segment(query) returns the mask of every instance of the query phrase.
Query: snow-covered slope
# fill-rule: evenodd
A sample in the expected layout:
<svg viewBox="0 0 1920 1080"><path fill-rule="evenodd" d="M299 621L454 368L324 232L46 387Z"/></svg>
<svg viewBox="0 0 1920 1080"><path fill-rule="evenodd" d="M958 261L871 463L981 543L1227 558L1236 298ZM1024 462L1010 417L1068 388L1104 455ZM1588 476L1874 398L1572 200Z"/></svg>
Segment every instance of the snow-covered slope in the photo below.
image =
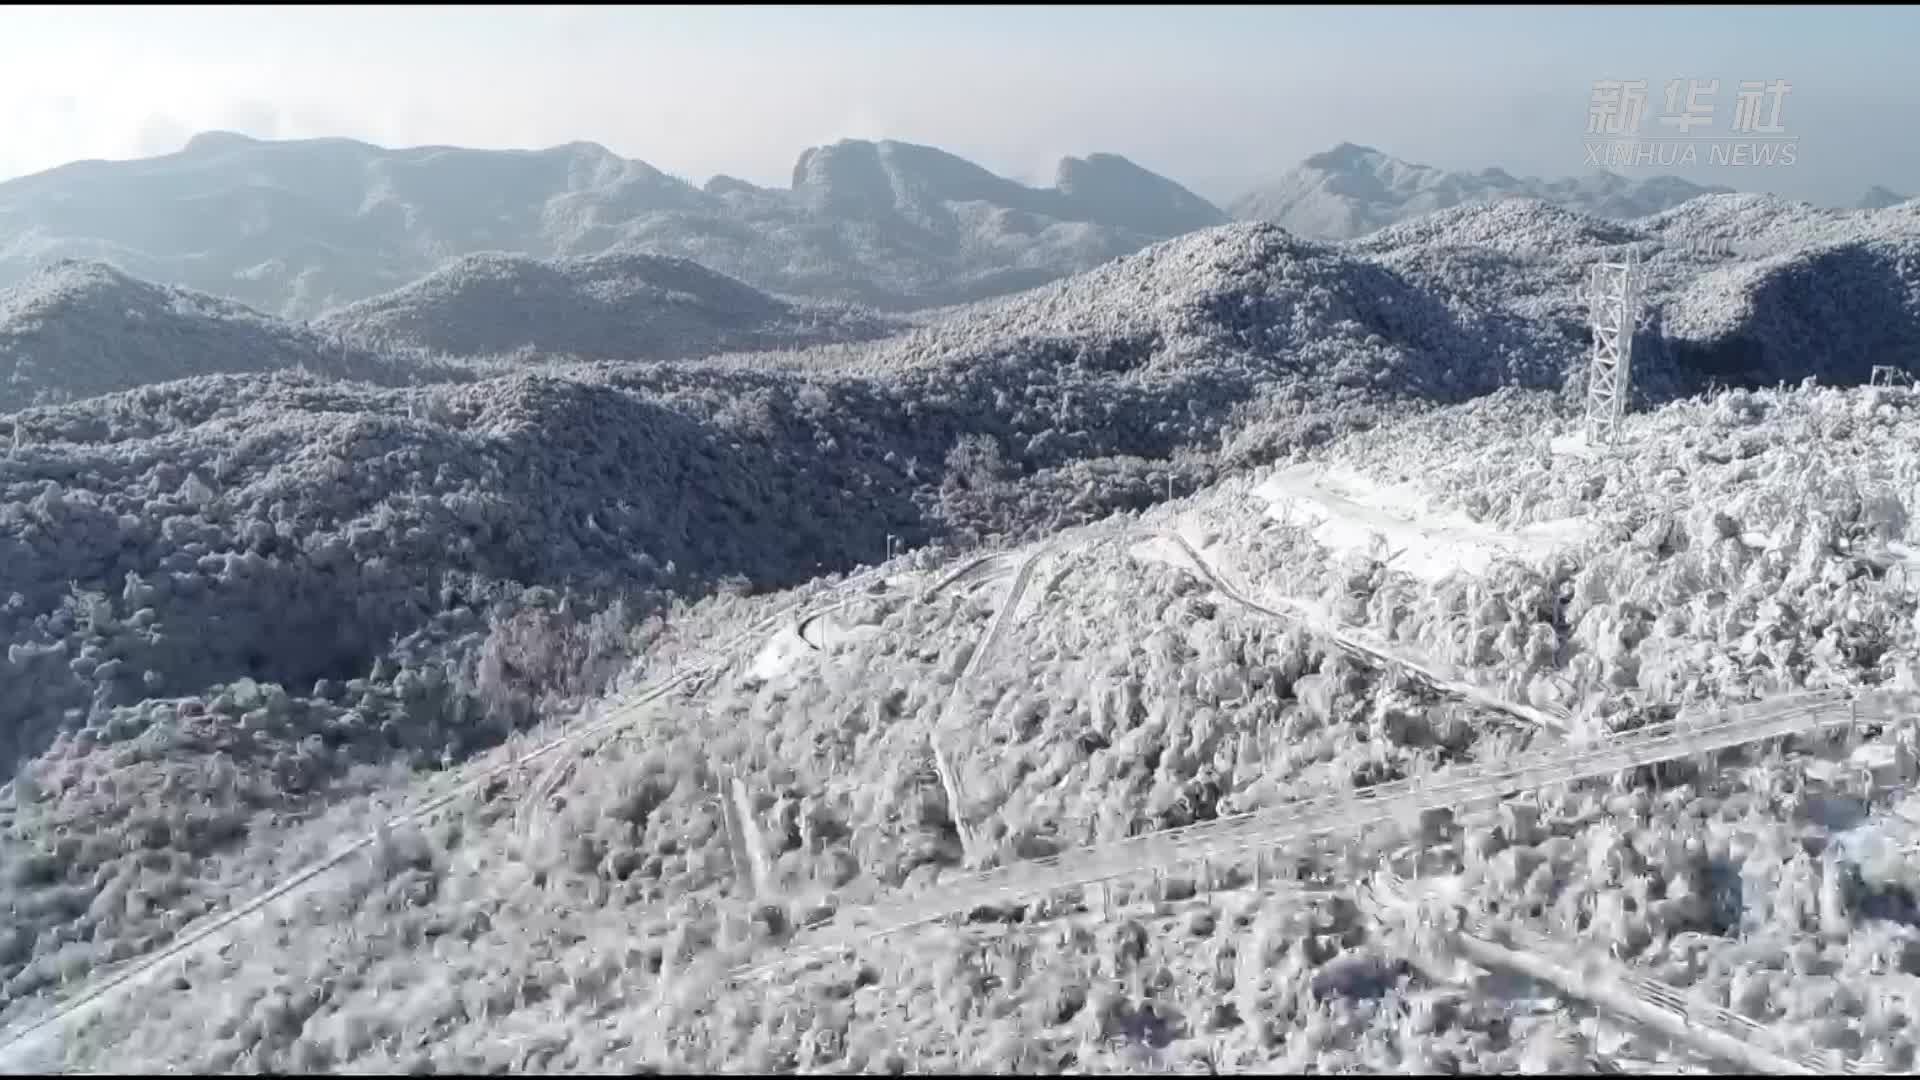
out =
<svg viewBox="0 0 1920 1080"><path fill-rule="evenodd" d="M1699 392L1709 384L1758 385L1813 376L1829 382L1863 382L1876 364L1920 370L1920 214L1909 204L1878 211L1833 211L1763 195L1705 195L1658 214L1628 222L1605 221L1532 199L1465 205L1398 224L1347 245L1427 290L1456 290L1477 306L1521 319L1539 335L1576 351L1588 342L1587 278L1595 261L1636 257L1642 266L1642 322L1635 348L1635 385L1646 401Z"/></svg>
<svg viewBox="0 0 1920 1080"><path fill-rule="evenodd" d="M1637 251L1651 283L1635 370L1657 389L1709 377L1666 333L1764 344L1768 381L1856 374L1860 341L1901 343L1913 296L1891 296L1871 324L1834 328L1826 289L1909 283L1910 208L1844 215L1719 195L1623 225L1535 201L1464 205L1354 244L1319 245L1263 223L1205 228L1023 295L952 311L896 338L676 362L526 363L467 383L380 389L291 372L205 376L17 413L0 467L0 729L15 778L0 794L0 1023L10 1024L421 801L432 813L380 833L287 907L49 1041L66 1068L276 1069L1185 1067L1508 1070L1572 1028L1416 973L1420 946L1364 916L1347 890L1397 850L1458 881L1483 919L1520 921L1821 1046L1912 1064L1913 1036L1871 1002L1849 1009L1824 999L1917 949L1904 855L1835 839L1853 829L1890 829L1888 784L1916 779L1900 729L1860 731L1871 754L1794 738L1545 788L1522 785L1499 813L1437 806L1274 859L1180 869L1180 827L1317 798L1360 815L1375 785L1544 754L1690 710L1788 692L1914 687L1911 505L1920 498L1920 398L1906 388L1743 390L1636 410L1621 454L1555 458L1575 412L1553 392L1589 347L1573 318L1592 259ZM960 927L877 938L840 914L941 897L967 857L1004 866L1126 841L1170 881L1172 911L1141 896L1150 874L1093 894L962 911ZM799 925L826 920L860 950L766 989L729 987L728 969L780 959ZM1310 520L1275 518L1265 465L1347 495ZM643 709L600 697L623 668L644 682L685 675ZM1186 568L1137 554L1143 526L1200 552ZM818 577L879 561L903 542L915 553L830 595ZM594 733L515 768L531 733ZM1774 245L1756 254L1697 245L1720 229ZM1860 256L1872 273L1805 272L1822 258ZM986 541L1010 556L972 565L962 551ZM931 203L977 193L957 171ZM1406 542L1456 545L1397 565Z"/></svg>
<svg viewBox="0 0 1920 1080"><path fill-rule="evenodd" d="M1077 207L1091 220L1160 236L1173 236L1225 222L1225 216L1214 206L1166 178L1149 171L1116 154L1093 154L1086 158L1067 157L1058 164L1053 189L1066 204Z"/></svg>
<svg viewBox="0 0 1920 1080"><path fill-rule="evenodd" d="M1905 1067L1916 1047L1893 1002L1858 994L1914 947L1909 855L1855 855L1841 837L1901 828L1893 813L1914 770L1910 739L1889 728L1855 732L1861 747L1793 739L1543 788L1520 780L1499 809L1447 808L1275 852L1180 866L1178 829L1317 800L1367 807L1366 790L1417 776L1436 793L1457 770L1581 753L1338 648L1324 636L1232 603L1201 576L1096 540L1137 528L1206 532L1206 554L1257 598L1301 598L1392 645L1439 657L1500 693L1579 705L1586 720L1624 732L1676 711L1786 691L1914 686L1915 596L1884 560L1920 494L1920 400L1909 390L1734 392L1630 419L1634 453L1583 465L1552 462L1544 446L1569 423L1543 396L1511 393L1387 422L1316 449L1299 464L1418 488L1426 508L1502 531L1582 513L1591 532L1542 564L1497 563L1433 583L1276 522L1248 476L1171 507L1036 546L1024 618L1001 621L994 577L937 590L947 566L928 559L837 595L724 597L683 612L653 638L646 670L662 679L697 652L737 641L741 664L705 667L695 707L635 711L615 726L516 772L505 753L473 763L497 769L417 823L391 828L273 921L245 924L200 960L104 1007L97 1025L50 1043L66 1068L432 1069L1125 1068L1494 1070L1645 1058L1673 1071L1692 1062L1661 1041L1598 1033L1565 1007L1528 1008L1521 987L1467 973L1458 985L1432 973L1425 941L1370 918L1351 890L1386 859L1440 881L1479 933L1513 929L1605 963L1750 1018L1777 1040ZM157 802L128 824L149 846L139 863L102 873L88 839L110 827L80 814L106 792L108 753L168 755L182 770L233 745L288 746L307 714L268 702L223 723L144 714L144 734L112 725L26 771L16 829L68 837L116 902L96 906L110 941L130 897L181 903L147 864L221 834ZM729 981L874 906L953 894L965 834L984 862L1005 867L1160 832L1158 870L1039 900L979 905L752 982ZM228 872L272 878L443 787L441 776L369 778L304 819L258 820ZM797 601L862 632L758 670L746 663L791 622L774 615ZM56 923L54 866L24 858L31 895ZM244 685L224 707L241 714L266 691ZM139 770L112 773L116 798L139 789ZM977 679L956 681L980 648Z"/></svg>
<svg viewBox="0 0 1920 1080"><path fill-rule="evenodd" d="M1326 240L1350 239L1419 215L1468 203L1519 197L1543 200L1598 217L1624 219L1652 214L1701 195L1730 189L1700 186L1671 176L1636 180L1601 171L1584 177L1553 180L1517 178L1496 167L1476 173L1453 172L1399 159L1373 148L1347 143L1308 158L1291 171L1235 200L1227 209L1236 219L1271 221L1305 237Z"/></svg>
<svg viewBox="0 0 1920 1080"><path fill-rule="evenodd" d="M866 340L892 333L899 327L885 318L844 307L788 303L684 259L636 254L617 254L546 260L491 254L462 257L403 289L356 303L320 318L315 326L343 338L464 356L504 354L525 350L591 359L679 359L723 351L802 347L825 342Z"/></svg>
<svg viewBox="0 0 1920 1080"><path fill-rule="evenodd" d="M1803 377L1810 355L1824 358L1819 370L1830 382L1865 382L1876 365L1913 371L1920 356L1920 233L1899 239L1843 242L1797 251L1707 274L1692 282L1662 309L1661 341L1681 365L1722 382L1759 383Z"/></svg>
<svg viewBox="0 0 1920 1080"><path fill-rule="evenodd" d="M127 162L81 162L0 184L0 285L60 257L105 258L144 278L234 297L264 310L300 318L401 287L455 256L498 251L545 258L622 250L683 257L773 292L897 307L952 303L1013 291L1091 266L1180 231L1225 220L1217 210L1173 184L1108 154L1062 163L1059 188L1028 189L940 151L907 143L845 141L802 153L791 190L762 189L719 177L704 190L586 142L537 151L486 151L436 147L390 150L344 139L265 141L214 132L194 138L180 153Z"/></svg>
<svg viewBox="0 0 1920 1080"><path fill-rule="evenodd" d="M313 373L393 384L419 377L451 377L451 373L412 362L388 360L370 350L281 322L228 300L138 280L100 262L63 261L0 293L0 414L37 404L67 401L202 374L266 372L302 368Z"/></svg>
<svg viewBox="0 0 1920 1080"><path fill-rule="evenodd" d="M1830 382L1864 382L1876 364L1920 371L1920 205L1907 203L1872 211L1827 211L1755 196L1719 196L1696 201L1639 223L1675 248L1704 235L1732 238L1737 257L1702 275L1666 277L1667 299L1653 314L1658 331L1651 340L1664 361L1723 383L1752 385L1817 375Z"/></svg>

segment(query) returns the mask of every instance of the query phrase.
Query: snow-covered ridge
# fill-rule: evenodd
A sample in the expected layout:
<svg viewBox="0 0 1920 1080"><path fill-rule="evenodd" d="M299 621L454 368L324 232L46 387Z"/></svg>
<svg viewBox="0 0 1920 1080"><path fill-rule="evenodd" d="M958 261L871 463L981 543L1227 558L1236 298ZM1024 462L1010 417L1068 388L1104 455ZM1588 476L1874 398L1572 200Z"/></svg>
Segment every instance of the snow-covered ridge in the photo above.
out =
<svg viewBox="0 0 1920 1080"><path fill-rule="evenodd" d="M523 353L570 356L590 360L662 360L695 358L728 351L750 352L883 337L901 328L890 319L841 305L816 305L784 301L684 259L629 253L545 260L496 253L461 257L403 289L364 300L319 318L313 325L327 333L379 345L463 356Z"/></svg>
<svg viewBox="0 0 1920 1080"><path fill-rule="evenodd" d="M299 370L396 386L420 379L453 380L463 377L457 370L412 359L396 359L365 347L348 345L306 327L294 326L225 299L142 281L100 262L60 261L9 289L0 289L0 415L35 405L56 404L165 381L211 374L241 374Z"/></svg>
<svg viewBox="0 0 1920 1080"><path fill-rule="evenodd" d="M1351 239L1420 215L1468 204L1517 198L1539 200L1598 217L1613 219L1636 218L1662 211L1697 197L1731 189L1699 186L1670 176L1636 180L1601 171L1582 178L1547 181L1533 178L1520 179L1496 168L1475 173L1453 172L1399 159L1373 148L1347 143L1308 158L1286 174L1234 201L1227 209L1236 219L1270 221L1306 237L1323 240Z"/></svg>
<svg viewBox="0 0 1920 1080"><path fill-rule="evenodd" d="M1227 220L1217 209L1173 183L1110 154L1064 161L1057 188L1028 188L937 149L902 142L846 140L801 153L790 189L761 188L717 178L705 190L587 142L534 151L488 151L442 147L388 149L346 139L269 141L222 134L195 140L180 153L124 162L84 162L0 184L0 287L59 257L110 258L135 275L239 300L264 311L299 319L390 291L432 272L446 259L493 251L548 258L630 251L689 259L770 292L889 308L950 304L1016 291L1089 267L1171 235Z"/></svg>

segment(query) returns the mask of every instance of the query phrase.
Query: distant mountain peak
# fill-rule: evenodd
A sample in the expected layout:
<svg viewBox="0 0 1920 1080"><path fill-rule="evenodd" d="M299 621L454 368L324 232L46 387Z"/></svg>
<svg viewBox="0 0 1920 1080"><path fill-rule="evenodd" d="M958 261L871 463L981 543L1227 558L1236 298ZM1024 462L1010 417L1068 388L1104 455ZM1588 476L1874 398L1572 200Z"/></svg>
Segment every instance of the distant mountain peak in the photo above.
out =
<svg viewBox="0 0 1920 1080"><path fill-rule="evenodd" d="M1636 181L1604 170L1578 179L1545 180L1516 177L1502 168L1490 167L1474 172L1456 172L1399 159L1374 148L1343 142L1332 149L1307 157L1297 168L1236 200L1228 209L1237 219L1273 221L1303 236L1321 240L1352 239L1409 218L1468 203L1526 197L1603 218L1627 219L1660 212L1700 195L1730 190L1698 185L1669 174Z"/></svg>
<svg viewBox="0 0 1920 1080"><path fill-rule="evenodd" d="M891 140L843 140L803 152L794 170L793 191L802 203L817 213L869 220L895 216L920 222L932 219L939 204L981 203L1046 218L1114 226L1145 236L1171 236L1227 221L1218 209L1170 180L1114 153L1063 158L1058 164L1052 188L1033 188L1003 177L938 148Z"/></svg>
<svg viewBox="0 0 1920 1080"><path fill-rule="evenodd" d="M494 150L440 146L386 148L344 138L277 140L216 131L198 134L184 151L129 161L91 162L0 182L0 288L60 255L110 256L138 275L235 299L283 317L302 319L400 288L459 255L502 250L549 260L625 249L688 257L770 293L900 309L968 302L1028 288L1139 249L1157 239L1225 220L1219 211L1175 184L1113 153L1066 162L1062 188L1028 187L938 148L897 140L846 139L799 154L790 186L760 187L722 176L700 187L584 140L538 149Z"/></svg>
<svg viewBox="0 0 1920 1080"><path fill-rule="evenodd" d="M1097 152L1084 158L1064 157L1056 168L1054 189L1090 220L1119 224L1154 234L1171 236L1221 224L1229 220L1219 209L1173 181L1140 166L1121 155Z"/></svg>
<svg viewBox="0 0 1920 1080"><path fill-rule="evenodd" d="M1888 208L1906 202L1911 196L1899 194L1881 185L1875 185L1869 188L1857 205L1858 210L1875 210Z"/></svg>
<svg viewBox="0 0 1920 1080"><path fill-rule="evenodd" d="M53 260L28 277L33 278L58 276L79 279L83 278L101 281L134 282L138 280L125 273L112 263L101 259L75 256L65 256Z"/></svg>
<svg viewBox="0 0 1920 1080"><path fill-rule="evenodd" d="M1117 176L1131 176L1154 175L1125 157L1117 154L1095 152L1083 157L1068 156L1061 159L1056 166L1054 186L1058 188L1071 184L1077 178L1102 174Z"/></svg>
<svg viewBox="0 0 1920 1080"><path fill-rule="evenodd" d="M724 174L716 174L702 187L702 191L708 195L719 196L737 192L752 193L760 192L766 190L756 185L741 179Z"/></svg>
<svg viewBox="0 0 1920 1080"><path fill-rule="evenodd" d="M1302 163L1306 167L1333 170L1361 167L1389 156L1372 147L1350 142L1342 142L1331 149L1311 156Z"/></svg>
<svg viewBox="0 0 1920 1080"><path fill-rule="evenodd" d="M261 140L241 133L223 130L210 130L195 134L188 141L183 149L184 154L218 152L244 146L257 145Z"/></svg>

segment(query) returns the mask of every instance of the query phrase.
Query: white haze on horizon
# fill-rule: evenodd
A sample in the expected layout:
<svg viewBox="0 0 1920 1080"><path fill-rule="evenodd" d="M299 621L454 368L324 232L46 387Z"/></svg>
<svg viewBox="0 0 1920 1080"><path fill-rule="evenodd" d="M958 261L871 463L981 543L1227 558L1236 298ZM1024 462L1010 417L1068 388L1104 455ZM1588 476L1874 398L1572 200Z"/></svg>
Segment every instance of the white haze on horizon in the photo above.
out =
<svg viewBox="0 0 1920 1080"><path fill-rule="evenodd" d="M1920 35L1920 9L1032 8L605 8L567 7L4 8L0 22L0 179L83 159L151 156L177 150L195 131L228 129L263 138L352 137L387 146L539 147L588 140L698 183L717 173L783 187L800 150L841 138L893 138L934 145L1021 180L1045 183L1061 155L1117 152L1221 201L1339 141L1362 142L1403 158L1450 168L1565 177L1586 171L1581 145L1592 82L1607 77L1648 78L1650 115L1667 78L1720 77L1724 111L1739 79L1792 81L1785 121L1802 139L1798 165L1759 177L1703 167L1687 178L1849 203L1871 184L1920 191L1920 148L1901 136L1920 109L1920 79L1898 53Z"/></svg>

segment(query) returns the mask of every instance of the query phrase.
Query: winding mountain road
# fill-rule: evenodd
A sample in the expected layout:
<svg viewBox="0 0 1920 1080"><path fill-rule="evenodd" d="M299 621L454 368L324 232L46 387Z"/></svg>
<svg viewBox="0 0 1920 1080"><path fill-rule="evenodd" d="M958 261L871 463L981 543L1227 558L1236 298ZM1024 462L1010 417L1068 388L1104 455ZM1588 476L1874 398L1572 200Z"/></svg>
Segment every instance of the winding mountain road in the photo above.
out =
<svg viewBox="0 0 1920 1080"><path fill-rule="evenodd" d="M1205 861L1221 862L1381 824L1416 821L1421 813L1503 801L1519 793L1779 737L1870 722L1889 722L1920 715L1920 692L1883 692L1852 697L1842 692L1814 692L1652 725L1589 744L1562 744L1510 760L1465 766L1256 812L1230 816L940 880L930 892L839 914L832 922L796 938L781 957L735 970L738 977L759 977L811 959L986 905L1029 901L1055 891L1172 869Z"/></svg>
<svg viewBox="0 0 1920 1080"><path fill-rule="evenodd" d="M1687 996L1668 985L1598 956L1572 949L1550 937L1522 926L1494 925L1441 899L1436 890L1384 871L1355 888L1361 908L1383 922L1401 925L1415 934L1434 933L1443 949L1486 968L1502 968L1534 978L1658 1031L1707 1058L1731 1062L1757 1074L1872 1075L1880 1071L1836 1051L1823 1052L1795 1049L1769 1027L1714 1003Z"/></svg>
<svg viewBox="0 0 1920 1080"><path fill-rule="evenodd" d="M1873 694L1854 699L1833 693L1815 694L1644 728L1594 744L1565 743L1507 762L1470 766L1253 813L1228 817L945 879L931 895L901 898L840 914L829 924L803 934L777 959L735 970L735 976L765 975L804 960L981 906L1030 899L1050 892L1208 860L1224 860L1385 822L1414 820L1422 812L1508 798L1517 792L1770 738L1867 720L1886 720L1920 713L1920 694ZM325 874L340 872L349 857L378 843L387 830L413 823L507 775L583 742L630 725L671 693L709 683L739 661L742 648L784 628L812 645L805 631L814 620L851 602L849 595L883 582L882 596L905 591L879 567L850 578L818 597L788 605L621 703L596 722L564 732L522 756L461 775L450 786L240 906L185 930L167 946L99 977L40 1017L0 1036L0 1071L43 1070L58 1059L62 1035L109 1002L153 981L169 962L210 951L231 939L243 920L294 901ZM1566 731L1559 717L1506 701L1342 627L1326 625L1304 609L1284 610L1251 598L1207 555L1175 531L1156 529L1104 530L1073 547L1065 536L1044 542L1012 568L1013 584L976 646L941 713L941 731L965 686L994 652L1045 559L1065 551L1076 558L1101 545L1130 538L1170 541L1218 594L1255 613L1306 627L1371 663L1396 665L1439 690L1548 731ZM1013 555L996 551L974 557L917 594L923 599L1005 574ZM558 773L558 763L533 788L544 790ZM1070 562L1048 584L1054 584L1073 569Z"/></svg>

